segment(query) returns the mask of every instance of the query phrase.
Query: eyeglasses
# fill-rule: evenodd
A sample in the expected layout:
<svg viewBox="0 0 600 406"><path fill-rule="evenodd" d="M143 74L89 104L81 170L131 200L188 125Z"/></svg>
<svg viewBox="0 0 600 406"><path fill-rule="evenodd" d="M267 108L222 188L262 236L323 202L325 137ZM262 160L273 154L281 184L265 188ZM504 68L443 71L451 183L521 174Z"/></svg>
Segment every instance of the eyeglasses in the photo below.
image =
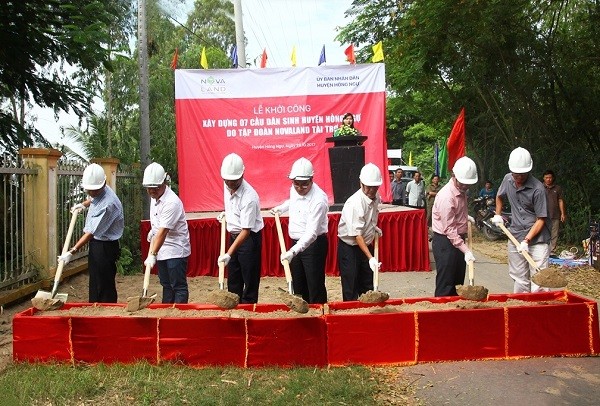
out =
<svg viewBox="0 0 600 406"><path fill-rule="evenodd" d="M308 188L310 186L311 180L297 181L299 180L293 180L292 182L294 187L304 189Z"/></svg>

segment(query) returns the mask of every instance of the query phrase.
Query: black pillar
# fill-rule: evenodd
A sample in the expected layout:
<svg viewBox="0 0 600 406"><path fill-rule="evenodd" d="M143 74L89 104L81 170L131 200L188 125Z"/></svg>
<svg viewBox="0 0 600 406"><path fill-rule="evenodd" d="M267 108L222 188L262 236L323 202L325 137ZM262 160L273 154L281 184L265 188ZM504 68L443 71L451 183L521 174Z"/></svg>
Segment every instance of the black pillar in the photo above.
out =
<svg viewBox="0 0 600 406"><path fill-rule="evenodd" d="M368 138L365 136L346 136L344 137L333 137L327 138L327 142L333 142L334 146L329 148L329 156L334 198L334 203L329 210L336 211L340 210L347 199L360 188L359 174L362 168L365 164L365 151L362 143Z"/></svg>

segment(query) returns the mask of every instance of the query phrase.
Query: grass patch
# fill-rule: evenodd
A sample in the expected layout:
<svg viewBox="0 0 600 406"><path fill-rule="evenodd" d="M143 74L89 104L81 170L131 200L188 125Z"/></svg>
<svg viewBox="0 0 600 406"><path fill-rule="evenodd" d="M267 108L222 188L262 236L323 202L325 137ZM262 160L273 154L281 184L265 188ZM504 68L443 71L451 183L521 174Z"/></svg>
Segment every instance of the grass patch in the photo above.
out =
<svg viewBox="0 0 600 406"><path fill-rule="evenodd" d="M0 385L3 395L2 405L80 405L92 403L118 405L228 405L236 404L305 405L377 405L378 382L372 369L361 366L326 369L304 368L283 369L278 368L243 369L230 367L224 368L192 368L172 365L154 366L144 363L129 365L112 365L76 366L32 364L16 364L6 369L0 376Z"/></svg>

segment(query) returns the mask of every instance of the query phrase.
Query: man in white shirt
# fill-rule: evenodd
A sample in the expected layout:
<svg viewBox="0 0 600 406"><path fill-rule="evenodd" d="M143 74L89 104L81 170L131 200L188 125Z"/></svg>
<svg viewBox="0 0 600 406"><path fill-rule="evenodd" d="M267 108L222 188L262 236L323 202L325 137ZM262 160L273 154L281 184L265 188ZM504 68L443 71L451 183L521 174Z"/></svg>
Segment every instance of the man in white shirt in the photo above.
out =
<svg viewBox="0 0 600 406"><path fill-rule="evenodd" d="M225 254L219 256L218 261L228 266L228 291L237 294L240 298L240 303L257 303L260 282L261 264L262 230L264 225L260 210L259 196L249 183L243 179L244 165L241 157L232 153L224 158L221 168L221 175L224 181L224 195L225 217L227 224L227 230L230 234L230 246Z"/></svg>
<svg viewBox="0 0 600 406"><path fill-rule="evenodd" d="M373 289L373 272L379 269L381 265L373 256L373 242L377 233L380 237L383 233L377 226L380 198L378 190L382 182L380 169L372 163L368 163L361 169L360 176L361 189L348 198L343 207L338 228L338 259L342 288L343 301L357 300L360 295Z"/></svg>
<svg viewBox="0 0 600 406"><path fill-rule="evenodd" d="M151 198L150 211L151 228L147 237L150 244L149 254L144 264L152 267L158 264L158 277L163 288L162 303L188 303L189 293L187 279L187 271L188 259L191 253L189 233L183 205L180 199L167 184L168 180L167 174L162 166L157 163L152 163L144 170L143 185Z"/></svg>
<svg viewBox="0 0 600 406"><path fill-rule="evenodd" d="M408 183L406 187L406 192L408 200L408 206L418 208L425 208L425 185L421 178L421 174L418 172L414 173L413 180Z"/></svg>
<svg viewBox="0 0 600 406"><path fill-rule="evenodd" d="M281 261L289 260L292 276L294 293L301 295L306 302L323 304L327 302L327 293L325 285L325 266L328 250L327 232L328 228L328 197L317 184L313 182L314 169L312 164L307 158L300 158L293 165L289 177L292 181L289 199L271 210L272 214L289 212L289 218L288 233L294 245L287 251L281 254Z"/></svg>

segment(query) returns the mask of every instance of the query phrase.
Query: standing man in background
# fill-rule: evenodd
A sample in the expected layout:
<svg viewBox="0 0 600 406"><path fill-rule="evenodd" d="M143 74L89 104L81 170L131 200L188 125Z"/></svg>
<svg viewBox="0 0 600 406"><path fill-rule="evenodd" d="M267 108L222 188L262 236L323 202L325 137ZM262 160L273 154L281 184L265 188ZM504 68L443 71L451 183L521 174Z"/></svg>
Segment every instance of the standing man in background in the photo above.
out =
<svg viewBox="0 0 600 406"><path fill-rule="evenodd" d="M241 157L233 153L228 155L222 160L221 175L224 181L224 202L225 210L224 214L227 224L227 230L230 234L230 246L226 253L218 257L218 263L221 262L228 266L228 291L238 295L241 303L256 303L258 299L261 265L262 231L264 225L260 210L260 203L258 194L243 177L245 167Z"/></svg>
<svg viewBox="0 0 600 406"><path fill-rule="evenodd" d="M342 288L343 301L357 300L360 295L373 289L373 272L379 269L381 265L373 255L373 243L376 234L382 236L382 231L377 226L380 198L378 190L382 182L381 173L378 167L371 163L367 163L361 170L359 177L361 188L347 199L343 207L338 228L338 259Z"/></svg>
<svg viewBox="0 0 600 406"><path fill-rule="evenodd" d="M325 267L328 250L328 241L327 237L328 225L328 199L325 193L313 180L314 171L312 163L307 158L301 158L294 162L288 177L292 180L292 186L290 190L290 198L280 205L273 208L271 214L289 212L288 234L292 240L293 245L288 251L281 254L281 261L287 260L290 264L294 293L300 294L307 303L314 304L322 304L327 302L327 293L325 283Z"/></svg>
<svg viewBox="0 0 600 406"><path fill-rule="evenodd" d="M183 205L180 199L167 184L169 178L163 167L157 163L152 163L144 170L143 185L151 198L150 211L150 217L151 229L148 234L147 238L150 243L149 253L144 265L152 267L158 264L158 277L163 288L162 303L188 303L189 293L187 279L187 271L188 259L191 253L189 233Z"/></svg>
<svg viewBox="0 0 600 406"><path fill-rule="evenodd" d="M520 243L516 247L509 238L507 247L508 251L509 276L514 280L514 293L525 293L542 291L547 290L540 287L531 281L531 277L537 272L522 255L522 251L527 251L540 269L548 267L550 232L546 224L547 216L547 199L545 189L542 183L530 174L533 166L533 162L530 154L526 149L519 147L512 151L509 157L508 165L511 172L506 174L498 190L496 198L496 214L492 219L493 224L503 224L501 213L505 198L509 200L511 207L511 224L509 230Z"/></svg>
<svg viewBox="0 0 600 406"><path fill-rule="evenodd" d="M82 178L82 188L86 191L90 198L72 207L71 212L85 210L89 207L83 230L84 233L69 251L57 258L67 264L72 259L72 255L89 242L88 262L89 282L89 303L117 303L117 293L115 280L117 269L117 262L120 255L120 249L119 240L122 236L124 229L124 221L123 208L119 199L112 189L106 184L106 176L104 170L100 165L93 163L85 168Z"/></svg>
<svg viewBox="0 0 600 406"><path fill-rule="evenodd" d="M566 221L566 211L562 188L559 185L555 184L555 175L553 171L548 169L543 174L543 180L547 196L548 212L548 218L550 219L551 229L551 237L549 250L551 256L556 255L555 251L557 243L560 225Z"/></svg>
<svg viewBox="0 0 600 406"><path fill-rule="evenodd" d="M403 179L403 170L399 167L395 172L393 178L391 182L392 200L392 204L401 206L405 205L406 184L409 183Z"/></svg>
<svg viewBox="0 0 600 406"><path fill-rule="evenodd" d="M455 286L464 284L467 263L476 259L465 242L468 229L468 218L467 191L469 187L477 182L478 178L476 164L469 158L465 156L457 160L454 165L452 178L437 194L432 210L432 249L436 265L435 297L458 295Z"/></svg>
<svg viewBox="0 0 600 406"><path fill-rule="evenodd" d="M406 193L408 201L408 206L416 208L425 208L425 186L423 181L422 181L420 172L415 172L412 182L411 180L406 186Z"/></svg>
<svg viewBox="0 0 600 406"><path fill-rule="evenodd" d="M437 193L441 190L442 186L439 183L440 177L436 174L434 174L431 179L431 184L426 188L427 208L427 224L430 228L432 224L432 212L433 206Z"/></svg>

